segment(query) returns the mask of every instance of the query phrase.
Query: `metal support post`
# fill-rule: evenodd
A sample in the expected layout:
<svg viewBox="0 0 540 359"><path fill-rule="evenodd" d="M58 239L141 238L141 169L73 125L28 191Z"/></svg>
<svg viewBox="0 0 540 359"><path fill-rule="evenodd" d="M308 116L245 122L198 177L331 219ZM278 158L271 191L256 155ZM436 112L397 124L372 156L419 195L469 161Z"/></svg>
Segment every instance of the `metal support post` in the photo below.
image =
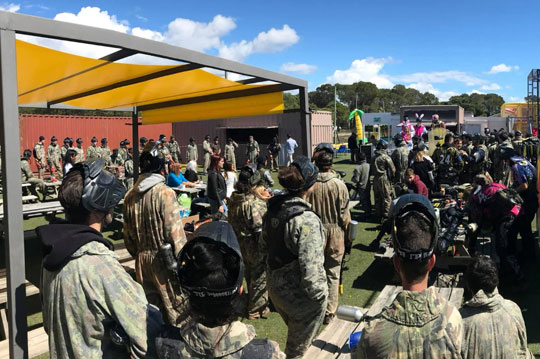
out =
<svg viewBox="0 0 540 359"><path fill-rule="evenodd" d="M299 90L300 117L302 136L302 154L306 155L307 157L311 158L312 151L311 138L311 115L309 112L309 107L307 87L300 87Z"/></svg>
<svg viewBox="0 0 540 359"><path fill-rule="evenodd" d="M6 247L7 281L7 307L9 327L9 339L10 359L28 359L28 350L25 299L26 299L24 242L23 229L22 194L20 167L20 150L16 57L15 32L8 30L0 30L0 89L1 93L0 104L0 142L2 146L3 200L4 217L3 222Z"/></svg>
<svg viewBox="0 0 540 359"><path fill-rule="evenodd" d="M134 177L134 181L137 181L139 173L139 147L140 141L139 143L138 126L138 113L137 108L134 108L132 115L132 129L133 147L132 145L133 151L133 159Z"/></svg>

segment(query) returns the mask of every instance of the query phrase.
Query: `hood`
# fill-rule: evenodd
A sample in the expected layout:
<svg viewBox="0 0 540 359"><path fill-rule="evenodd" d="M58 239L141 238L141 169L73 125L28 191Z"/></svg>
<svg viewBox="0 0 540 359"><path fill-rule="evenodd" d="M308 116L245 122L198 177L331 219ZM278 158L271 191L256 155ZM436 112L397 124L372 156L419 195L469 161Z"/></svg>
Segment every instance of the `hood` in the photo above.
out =
<svg viewBox="0 0 540 359"><path fill-rule="evenodd" d="M71 259L73 254L81 247L86 244L95 241L102 243L111 250L114 248L112 243L101 235L101 233L86 225L62 223L63 224L54 224L37 227L36 232L42 243L43 267L52 272L62 269Z"/></svg>
<svg viewBox="0 0 540 359"><path fill-rule="evenodd" d="M387 153L388 153L386 149L378 149L380 150L376 150L374 151L376 155L383 155L383 154L387 155Z"/></svg>
<svg viewBox="0 0 540 359"><path fill-rule="evenodd" d="M441 313L440 302L440 298L434 287L430 287L420 292L410 291L404 290L398 294L390 306L381 315L391 321L403 325L421 327L439 317Z"/></svg>
<svg viewBox="0 0 540 359"><path fill-rule="evenodd" d="M268 209L273 211L277 211L284 205L290 206L297 205L302 206L310 210L312 205L302 199L302 198L285 193L286 194L277 195L273 197L268 200Z"/></svg>
<svg viewBox="0 0 540 359"><path fill-rule="evenodd" d="M225 325L220 327L210 328L198 323L193 322L189 324L185 325L180 328L180 334L185 343L195 352L205 357L220 358L239 351L253 339L255 338L255 331L253 327L242 323L238 321L236 321L229 325Z"/></svg>
<svg viewBox="0 0 540 359"><path fill-rule="evenodd" d="M332 179L337 177L335 173L331 172L319 172L317 176L317 182L327 182Z"/></svg>
<svg viewBox="0 0 540 359"><path fill-rule="evenodd" d="M420 183L420 179L419 175L415 175L413 181L414 184L418 183L419 181Z"/></svg>
<svg viewBox="0 0 540 359"><path fill-rule="evenodd" d="M240 203L244 202L247 199L248 195L242 193L234 192L230 195L229 202L230 204L237 203L237 202Z"/></svg>
<svg viewBox="0 0 540 359"><path fill-rule="evenodd" d="M497 287L492 293L486 294L483 290L479 290L473 297L473 298L468 301L464 304L464 307L472 307L476 308L481 307L485 310L490 312L494 312L500 309L503 298L498 292Z"/></svg>
<svg viewBox="0 0 540 359"><path fill-rule="evenodd" d="M151 188L160 183L165 183L165 177L160 174L156 173L142 173L139 177L134 185L133 190L140 193L148 191Z"/></svg>

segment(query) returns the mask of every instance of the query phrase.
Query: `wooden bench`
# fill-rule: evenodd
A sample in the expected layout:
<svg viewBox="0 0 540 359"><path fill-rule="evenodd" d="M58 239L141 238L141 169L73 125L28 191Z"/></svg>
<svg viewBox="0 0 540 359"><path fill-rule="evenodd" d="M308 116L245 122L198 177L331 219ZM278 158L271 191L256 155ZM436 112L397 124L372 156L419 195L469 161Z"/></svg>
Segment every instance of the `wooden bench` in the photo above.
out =
<svg viewBox="0 0 540 359"><path fill-rule="evenodd" d="M364 326L364 322L357 323L349 322L335 318L320 334L308 349L304 356L305 359L351 359L351 352L348 344L350 333L361 331ZM362 312L369 316L373 316L378 314L386 307L390 305L398 294L403 290L401 286L386 285L377 298L375 302L368 311L362 310ZM451 303L457 308L460 308L464 292L464 288L437 288L440 295Z"/></svg>
<svg viewBox="0 0 540 359"><path fill-rule="evenodd" d="M30 331L28 331L29 354L29 358L33 358L48 352L49 350L48 340L48 336L45 331L43 327L38 328ZM9 358L9 340L0 341L0 359Z"/></svg>

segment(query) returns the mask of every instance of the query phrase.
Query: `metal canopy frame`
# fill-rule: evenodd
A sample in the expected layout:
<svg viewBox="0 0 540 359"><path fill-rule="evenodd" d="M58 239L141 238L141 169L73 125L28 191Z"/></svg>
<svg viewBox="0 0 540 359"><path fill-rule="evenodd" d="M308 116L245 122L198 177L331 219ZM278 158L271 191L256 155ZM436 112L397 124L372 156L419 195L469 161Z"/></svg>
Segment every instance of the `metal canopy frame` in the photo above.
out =
<svg viewBox="0 0 540 359"><path fill-rule="evenodd" d="M311 151L311 119L308 109L307 81L297 78L168 44L108 30L21 14L0 11L0 145L5 149L2 153L2 164L4 199L3 203L5 216L3 221L5 232L8 298L7 305L9 328L9 338L10 358L28 358L28 350L25 299L25 264L19 151L20 145L19 128L16 50L16 34L21 34L116 48L118 50L100 59L107 61L102 66L136 54L142 54L177 61L184 64L166 70L120 82L89 91L57 99L48 103L48 107L63 102L144 81L150 81L155 78L205 67L239 74L249 77L238 82L244 84L249 84L269 81L277 84L242 91L234 90L224 93L170 101L133 108L132 125L134 167L138 169L138 111L194 103L272 92L278 92L295 89L299 90L303 144L302 152L308 156ZM84 71L92 71L95 67ZM6 149L18 149L14 151Z"/></svg>
<svg viewBox="0 0 540 359"><path fill-rule="evenodd" d="M528 117L528 130L532 132L532 128L533 124L536 128L540 127L539 121L540 103L540 69L532 69L527 78L527 95ZM536 136L540 137L540 131Z"/></svg>

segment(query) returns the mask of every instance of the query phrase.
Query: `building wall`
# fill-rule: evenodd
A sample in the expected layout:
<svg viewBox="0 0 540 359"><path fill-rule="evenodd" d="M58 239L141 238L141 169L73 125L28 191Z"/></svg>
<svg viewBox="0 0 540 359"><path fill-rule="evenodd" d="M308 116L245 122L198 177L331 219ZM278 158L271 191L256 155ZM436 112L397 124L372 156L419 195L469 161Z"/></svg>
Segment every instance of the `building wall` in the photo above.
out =
<svg viewBox="0 0 540 359"><path fill-rule="evenodd" d="M333 131L332 116L332 112L326 111L312 111L311 118L311 135L312 151L319 143L324 142L333 143Z"/></svg>
<svg viewBox="0 0 540 359"><path fill-rule="evenodd" d="M132 142L132 134L131 117L80 116L56 115L24 114L20 116L20 143L21 141L20 154L25 149L33 150L34 146L37 142L41 134L45 137L45 150L50 143L50 138L56 135L59 145L61 146L65 137L71 137L75 140L80 136L83 140L83 146L86 154L86 148L90 145L92 136L98 137L98 145L102 137L107 137L110 149L119 148L119 142L127 138ZM139 126L139 136L144 137L157 139L161 133L169 136L172 132L172 124L157 124L155 125L143 125ZM32 170L37 170L35 166L35 162L32 158L31 164Z"/></svg>

